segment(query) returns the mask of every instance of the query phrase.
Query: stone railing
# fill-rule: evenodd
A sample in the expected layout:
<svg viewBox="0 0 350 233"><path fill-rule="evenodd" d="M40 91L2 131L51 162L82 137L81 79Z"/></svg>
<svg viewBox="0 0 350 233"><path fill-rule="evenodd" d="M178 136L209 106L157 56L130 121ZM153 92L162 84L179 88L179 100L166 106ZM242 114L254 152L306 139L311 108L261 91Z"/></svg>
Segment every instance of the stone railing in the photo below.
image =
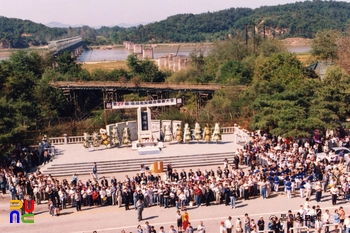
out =
<svg viewBox="0 0 350 233"><path fill-rule="evenodd" d="M224 127L220 128L222 129L222 134L234 134L235 128L236 127Z"/></svg>
<svg viewBox="0 0 350 233"><path fill-rule="evenodd" d="M83 143L84 141L84 136L67 136L66 134L62 137L54 137L49 139L51 144L54 145L72 144L76 144Z"/></svg>
<svg viewBox="0 0 350 233"><path fill-rule="evenodd" d="M250 142L251 139L249 131L242 129L236 124L235 123L234 130L235 139L234 139L236 144L244 144Z"/></svg>
<svg viewBox="0 0 350 233"><path fill-rule="evenodd" d="M79 144L84 142L84 136L69 136L65 135L62 137L53 137L49 139L51 144L54 145L74 144ZM240 130L239 128L235 127L222 127L222 133L225 134L234 134L235 130L239 129L238 130L238 135L241 135ZM239 139L240 143L243 143L241 142L242 140L242 136L240 136L241 139ZM237 141L236 142L237 144Z"/></svg>

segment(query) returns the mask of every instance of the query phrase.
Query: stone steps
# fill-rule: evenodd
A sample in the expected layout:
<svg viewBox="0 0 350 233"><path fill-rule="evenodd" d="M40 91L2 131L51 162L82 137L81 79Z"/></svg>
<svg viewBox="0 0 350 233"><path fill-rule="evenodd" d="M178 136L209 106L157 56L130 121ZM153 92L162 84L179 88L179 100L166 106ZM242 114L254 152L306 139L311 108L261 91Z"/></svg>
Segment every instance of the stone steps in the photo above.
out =
<svg viewBox="0 0 350 233"><path fill-rule="evenodd" d="M98 169L98 174L117 173L121 172L125 172L140 171L140 165L144 164L149 167L154 162L163 161L163 165L165 170L167 164L171 163L173 168L187 167L191 167L195 169L198 167L205 166L223 165L224 158L227 158L231 163L233 160L233 153L216 153L214 154L186 155L184 156L160 157L147 158L141 157L137 159L130 159L107 161L96 161ZM50 174L55 177L60 176L70 176L74 173L77 173L77 175L84 175L92 173L92 167L93 163L89 162L78 162L80 163L60 164L52 164L48 167L43 169L44 174Z"/></svg>

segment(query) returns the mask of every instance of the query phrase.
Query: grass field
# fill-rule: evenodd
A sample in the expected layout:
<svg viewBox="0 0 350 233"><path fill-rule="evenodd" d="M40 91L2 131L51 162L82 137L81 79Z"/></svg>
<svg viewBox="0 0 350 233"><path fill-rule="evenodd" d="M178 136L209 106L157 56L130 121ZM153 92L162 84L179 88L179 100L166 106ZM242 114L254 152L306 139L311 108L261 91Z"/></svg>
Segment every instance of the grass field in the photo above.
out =
<svg viewBox="0 0 350 233"><path fill-rule="evenodd" d="M310 65L311 62L313 62L311 53L300 53L298 54L297 55L297 59L303 63L305 65Z"/></svg>
<svg viewBox="0 0 350 233"><path fill-rule="evenodd" d="M111 62L98 62L82 63L82 68L86 69L90 72L97 69L111 70L120 68L124 68L124 69L128 70L128 68L126 64L126 61L113 61Z"/></svg>

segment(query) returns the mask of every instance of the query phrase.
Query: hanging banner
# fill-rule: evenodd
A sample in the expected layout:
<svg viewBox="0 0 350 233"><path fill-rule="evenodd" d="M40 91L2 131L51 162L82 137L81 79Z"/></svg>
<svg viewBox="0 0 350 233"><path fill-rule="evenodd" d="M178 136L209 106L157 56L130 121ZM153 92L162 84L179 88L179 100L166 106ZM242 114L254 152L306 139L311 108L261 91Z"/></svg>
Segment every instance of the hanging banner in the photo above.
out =
<svg viewBox="0 0 350 233"><path fill-rule="evenodd" d="M180 98L172 98L168 99L150 100L143 101L139 101L119 102L112 102L112 109L122 109L131 108L146 107L150 107L169 106L178 104L182 104L182 99Z"/></svg>

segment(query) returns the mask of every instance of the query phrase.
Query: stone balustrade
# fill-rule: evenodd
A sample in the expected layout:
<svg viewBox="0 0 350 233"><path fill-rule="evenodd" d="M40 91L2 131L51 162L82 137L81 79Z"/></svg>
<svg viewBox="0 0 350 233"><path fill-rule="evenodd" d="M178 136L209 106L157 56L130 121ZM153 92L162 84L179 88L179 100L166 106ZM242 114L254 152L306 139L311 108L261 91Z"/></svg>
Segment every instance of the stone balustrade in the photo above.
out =
<svg viewBox="0 0 350 233"><path fill-rule="evenodd" d="M234 128L233 133L234 131L235 139L235 143L238 144L243 144L248 143L251 139L249 132L249 131L242 129L236 124L235 124L233 128Z"/></svg>
<svg viewBox="0 0 350 233"><path fill-rule="evenodd" d="M51 144L54 145L74 144L79 144L84 142L84 136L69 136L65 134L63 137L52 137L49 139ZM225 134L234 134L235 131L238 130L237 137L239 137L239 140L235 142L243 143L242 142L247 139L242 137L244 137L244 133L240 133L241 129L240 129L236 127L222 127L222 133Z"/></svg>

